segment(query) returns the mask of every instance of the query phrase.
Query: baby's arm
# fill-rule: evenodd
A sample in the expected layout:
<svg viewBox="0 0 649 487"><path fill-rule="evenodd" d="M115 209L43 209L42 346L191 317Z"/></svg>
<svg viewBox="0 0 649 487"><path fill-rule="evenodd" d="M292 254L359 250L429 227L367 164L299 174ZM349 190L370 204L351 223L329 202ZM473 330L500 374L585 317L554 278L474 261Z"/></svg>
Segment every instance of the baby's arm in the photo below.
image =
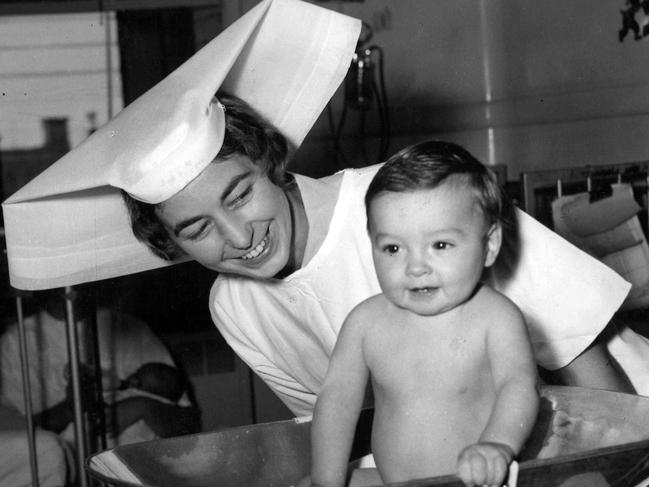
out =
<svg viewBox="0 0 649 487"><path fill-rule="evenodd" d="M345 483L348 463L356 425L360 412L369 375L363 354L362 344L364 324L363 313L357 308L350 313L343 325L335 346L324 383L316 404L312 426L312 463L311 482L313 487L342 487Z"/></svg>
<svg viewBox="0 0 649 487"><path fill-rule="evenodd" d="M523 316L515 306L511 305L499 311L499 319L489 325L487 340L487 352L492 370L497 396L490 418L477 443L464 449L458 459L458 475L468 485L502 485L510 463L520 452L532 429L536 419L538 408L537 372L532 350Z"/></svg>

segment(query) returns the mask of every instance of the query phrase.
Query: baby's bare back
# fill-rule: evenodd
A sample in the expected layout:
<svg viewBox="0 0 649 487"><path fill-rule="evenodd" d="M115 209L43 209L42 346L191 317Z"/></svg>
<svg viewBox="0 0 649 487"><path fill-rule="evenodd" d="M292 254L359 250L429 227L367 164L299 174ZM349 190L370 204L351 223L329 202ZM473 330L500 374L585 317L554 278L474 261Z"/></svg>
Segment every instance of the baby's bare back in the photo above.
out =
<svg viewBox="0 0 649 487"><path fill-rule="evenodd" d="M389 320L377 320L365 336L364 349L371 373L375 397L375 413L372 442L374 456L384 481L391 482L455 473L458 454L464 447L477 442L488 420L496 398L491 371L485 345L491 304L487 303L487 308L473 306L458 310L442 319L430 318L396 322Z"/></svg>

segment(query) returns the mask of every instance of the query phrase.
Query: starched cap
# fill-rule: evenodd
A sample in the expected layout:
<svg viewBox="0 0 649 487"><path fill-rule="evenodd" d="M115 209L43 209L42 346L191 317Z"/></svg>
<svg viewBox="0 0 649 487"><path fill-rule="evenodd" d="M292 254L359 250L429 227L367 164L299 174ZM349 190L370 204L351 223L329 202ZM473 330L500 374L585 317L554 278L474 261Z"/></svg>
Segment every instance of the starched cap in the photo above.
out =
<svg viewBox="0 0 649 487"><path fill-rule="evenodd" d="M147 203L159 203L168 199L182 189L193 179L215 158L223 143L225 123L224 108L215 98L208 100L185 92L166 107L169 113L164 113L162 117L166 122L148 129L138 138L141 131L124 129L127 133L123 134L117 131L112 135L117 142L126 140L125 146L131 150L120 150L115 156L108 175L108 184L123 189L134 198ZM161 110L156 109L156 116Z"/></svg>
<svg viewBox="0 0 649 487"><path fill-rule="evenodd" d="M163 266L169 263L155 256L132 235L129 218L119 192L120 188L143 202L158 203L171 197L193 180L217 155L222 145L224 129L224 113L214 96L221 89L247 102L256 112L285 136L291 149L298 147L347 73L360 31L360 21L331 10L298 0L264 0L250 10L163 80L123 110L80 144L5 201L3 207L11 285L21 289L43 289L108 278Z"/></svg>

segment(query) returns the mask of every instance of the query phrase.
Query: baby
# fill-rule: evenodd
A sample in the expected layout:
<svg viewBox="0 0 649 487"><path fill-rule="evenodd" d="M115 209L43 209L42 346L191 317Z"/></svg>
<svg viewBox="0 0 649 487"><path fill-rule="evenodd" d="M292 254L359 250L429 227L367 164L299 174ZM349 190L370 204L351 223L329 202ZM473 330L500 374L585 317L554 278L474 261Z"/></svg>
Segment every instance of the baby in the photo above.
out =
<svg viewBox="0 0 649 487"><path fill-rule="evenodd" d="M390 158L370 183L365 199L374 263L382 293L366 300L353 309L343 324L316 407L312 426L313 462L311 477L312 486L343 486L355 427L367 382L371 379L376 403L371 446L379 473L385 483L456 473L467 485L502 485L511 462L519 453L535 422L538 406L536 366L521 310L507 298L482 282L483 271L494 263L500 250L506 220L504 199L493 175L469 153L455 144L431 141L409 147Z"/></svg>
<svg viewBox="0 0 649 487"><path fill-rule="evenodd" d="M120 390L133 389L139 390L168 401L171 403L177 403L187 389L187 384L181 371L174 367L164 363L152 362L148 362L141 366L121 383L119 388Z"/></svg>

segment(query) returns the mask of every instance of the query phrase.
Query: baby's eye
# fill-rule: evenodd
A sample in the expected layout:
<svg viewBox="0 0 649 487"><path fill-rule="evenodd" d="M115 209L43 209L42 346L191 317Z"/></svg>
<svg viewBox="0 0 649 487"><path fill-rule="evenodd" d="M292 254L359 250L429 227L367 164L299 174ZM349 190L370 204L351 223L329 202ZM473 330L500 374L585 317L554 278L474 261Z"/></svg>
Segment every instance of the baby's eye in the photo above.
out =
<svg viewBox="0 0 649 487"><path fill-rule="evenodd" d="M388 244L383 247L383 251L389 254L396 254L399 250L399 246L394 244Z"/></svg>
<svg viewBox="0 0 649 487"><path fill-rule="evenodd" d="M433 248L436 250L445 250L447 249L452 245L448 242L443 241L433 242Z"/></svg>

